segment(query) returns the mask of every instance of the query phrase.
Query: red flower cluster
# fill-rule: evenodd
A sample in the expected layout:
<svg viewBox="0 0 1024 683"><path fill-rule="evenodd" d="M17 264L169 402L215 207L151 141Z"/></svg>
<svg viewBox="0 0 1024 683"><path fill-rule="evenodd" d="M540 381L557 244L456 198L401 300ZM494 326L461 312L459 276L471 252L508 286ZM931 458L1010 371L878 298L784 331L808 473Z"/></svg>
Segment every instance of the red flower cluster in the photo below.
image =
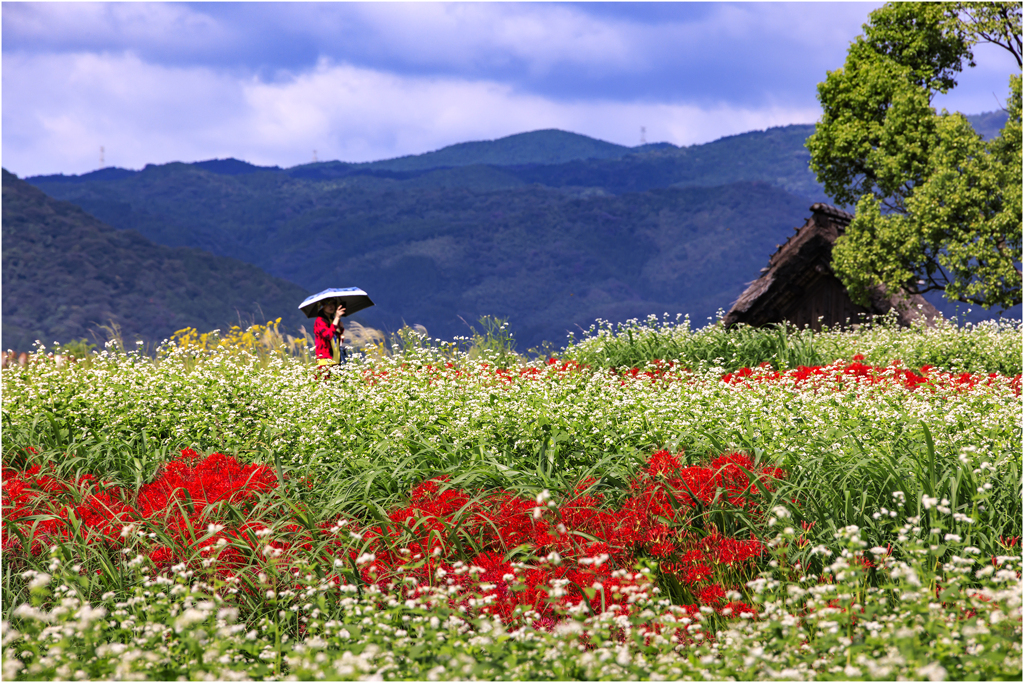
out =
<svg viewBox="0 0 1024 683"><path fill-rule="evenodd" d="M619 370L613 369L612 373L619 376L632 378L645 377L653 381L667 379L680 379L680 377L674 377L670 374L676 366L673 361L663 361L659 359L655 359L649 362L648 370L642 370L638 367L634 367L628 370ZM680 371L688 372L689 368L679 367Z"/></svg>
<svg viewBox="0 0 1024 683"><path fill-rule="evenodd" d="M808 381L821 380L837 382L840 386L848 383L885 384L899 384L911 390L923 385L939 388L949 387L958 390L968 390L978 386L992 386L1007 383L1019 397L1021 393L1021 374L1011 378L994 373L983 375L964 373L957 374L936 370L933 366L925 365L917 372L902 367L898 359L887 367L863 364L864 357L856 354L851 363L837 362L827 366L800 366L794 370L784 371L773 370L769 363L763 363L755 369L747 367L723 375L722 380L730 384L784 380L792 380L796 386Z"/></svg>
<svg viewBox="0 0 1024 683"><path fill-rule="evenodd" d="M180 459L167 463L155 481L140 488L138 498L138 508L141 517L146 518L165 513L170 507L185 505L192 508L189 518L196 518L207 505L222 501L234 504L255 498L259 493L269 490L277 486L276 475L268 466L242 465L233 458L216 452L204 458L191 449L184 449Z"/></svg>
<svg viewBox="0 0 1024 683"><path fill-rule="evenodd" d="M269 527L262 522L209 526L204 510L220 500L239 505L277 486L273 471L265 466L243 465L219 452L204 458L186 449L179 460L166 464L155 481L140 488L135 497L86 475L75 482L59 481L36 466L25 472L3 471L3 550L17 550L26 541L34 554L49 540L66 539L75 531L70 516L78 517L87 542L126 544L125 526L139 523L159 526L178 548L155 544L144 551L160 569L188 559L184 553L217 559L216 570L224 578L255 568L270 554L289 564L316 548L328 558L343 557L360 575L360 580L390 589L414 580L418 586L456 587L456 602L483 592L482 610L512 621L531 609L535 625L555 620L555 610L584 602L595 611L614 605L627 614L647 579L631 572L642 557L658 560L662 572L689 587L702 603L730 616L752 611L748 606L724 602L726 588L734 586L763 550L759 540L728 537L707 523L707 508L757 513L760 486L769 491L783 471L757 466L741 452L720 456L705 466L683 466L678 456L663 450L652 455L643 471L630 484L628 496L616 507L606 505L596 480L583 481L568 500L557 506L543 494L531 500L503 490L477 496L448 485L445 477L425 481L412 490L409 505L390 511L388 524L361 529L353 522L325 523L312 531L289 520L277 520L278 539L263 538ZM344 528L363 540L359 550L337 535ZM33 524L23 518L45 512L51 517Z"/></svg>
<svg viewBox="0 0 1024 683"><path fill-rule="evenodd" d="M104 541L120 543L125 525L147 520L163 519L168 529L176 534L193 533L205 507L223 500L237 505L277 485L273 470L265 466L240 464L233 458L217 453L203 458L190 449L184 449L180 458L165 465L154 481L140 488L133 504L133 497L120 488L97 480L93 475L82 476L76 481L60 481L36 465L24 472L3 470L3 522L0 543L4 550L20 547L22 539L9 528L15 521L31 515L48 515L41 520L18 525L27 535L31 552L38 553L43 542L70 538L74 531L73 517L81 522L81 531L87 542Z"/></svg>
<svg viewBox="0 0 1024 683"><path fill-rule="evenodd" d="M738 578L763 551L759 540L726 537L712 527L704 534L695 533L690 526L704 518L707 507L756 509L760 490L752 481L757 478L768 491L783 474L780 469L757 467L745 454L733 453L716 458L707 466L683 467L678 457L662 450L651 456L644 471L630 483L630 495L615 509L607 507L594 479L580 483L572 497L556 507L541 496L532 501L503 491L480 497L446 486L447 478L430 479L413 489L410 504L390 513L390 525L365 529L366 551L374 556L373 563L361 570L362 579L385 587L397 579L415 579L419 584L466 587L481 581L493 602L484 609L509 619L526 608L550 618L551 604L576 605L585 600L594 611L615 603L627 614L636 579L629 572L640 558L657 558L662 571L697 592L716 588L724 597L724 589L717 582ZM529 568L505 558L516 552L532 561ZM753 611L712 601L711 606L732 611ZM512 581L520 583L520 590L510 590ZM467 562L452 562L460 553ZM477 578L467 572L478 566ZM586 590L597 584L601 590Z"/></svg>

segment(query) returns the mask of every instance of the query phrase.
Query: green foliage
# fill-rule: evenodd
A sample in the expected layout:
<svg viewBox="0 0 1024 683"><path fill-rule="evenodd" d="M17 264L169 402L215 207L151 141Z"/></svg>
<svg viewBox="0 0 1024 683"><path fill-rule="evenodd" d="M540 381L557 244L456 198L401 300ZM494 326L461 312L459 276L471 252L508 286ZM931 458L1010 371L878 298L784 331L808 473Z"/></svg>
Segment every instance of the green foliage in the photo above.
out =
<svg viewBox="0 0 1024 683"><path fill-rule="evenodd" d="M856 216L833 250L834 268L857 302L866 302L873 287L913 292L944 291L948 299L990 307L1010 308L1021 303L1021 139L1020 74L1011 75L1007 122L999 136L986 142L961 114L936 113L931 106L932 95L952 89L965 60L973 67L972 46L982 39L1005 46L1020 60L1020 5L1015 3L893 3L873 12L864 32L850 47L844 67L829 74L818 90L824 116L806 145L811 153L811 165L827 194L843 205L857 204Z"/></svg>
<svg viewBox="0 0 1024 683"><path fill-rule="evenodd" d="M852 359L856 355L862 355L867 363L884 365L897 358L908 368L918 368L928 365L953 372L998 373L1013 376L1022 372L1021 325L1019 321L984 322L976 325L957 325L955 321L940 321L932 328L919 323L909 327L900 327L891 313L850 329L824 329L819 332L780 325L762 329L744 326L728 329L718 323L693 330L689 318L660 319L653 315L644 321L632 320L616 325L604 321L590 328L584 338L570 343L561 356L597 367L643 367L655 361L671 361L693 369L713 367L729 372L766 363L779 370Z"/></svg>
<svg viewBox="0 0 1024 683"><path fill-rule="evenodd" d="M96 348L96 344L89 343L87 339L78 339L62 344L52 351L56 354L65 354L77 359L86 359Z"/></svg>
<svg viewBox="0 0 1024 683"><path fill-rule="evenodd" d="M810 330L797 330L785 325L777 325L761 329L743 325L728 329L719 324L692 331L689 317L672 321L651 316L645 321L633 320L614 326L606 321L591 327L586 338L579 343L570 343L561 356L600 367L642 367L654 362L669 361L691 368L721 367L725 372L768 363L779 369L822 364L830 362L814 344L814 333Z"/></svg>
<svg viewBox="0 0 1024 683"><path fill-rule="evenodd" d="M471 359L481 359L490 361L501 367L508 367L520 364L521 358L515 351L516 343L509 329L508 320L487 316L480 318L479 323L483 327L483 332L478 332L475 327L471 326L472 336L468 341L469 346L467 356Z"/></svg>

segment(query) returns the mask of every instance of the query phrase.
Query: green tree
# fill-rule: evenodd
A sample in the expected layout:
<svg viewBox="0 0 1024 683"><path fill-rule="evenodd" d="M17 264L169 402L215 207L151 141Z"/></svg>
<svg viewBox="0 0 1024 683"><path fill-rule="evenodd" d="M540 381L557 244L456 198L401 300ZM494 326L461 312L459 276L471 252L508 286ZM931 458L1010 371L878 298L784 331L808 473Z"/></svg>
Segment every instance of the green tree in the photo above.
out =
<svg viewBox="0 0 1024 683"><path fill-rule="evenodd" d="M851 45L843 68L830 72L817 89L824 115L807 143L812 169L836 203L856 206L855 217L833 250L833 268L856 300L864 304L873 288L914 293L942 290L947 298L988 307L1021 304L1022 187L1021 72L1011 75L1007 103L1008 121L998 137L985 143L962 114L934 110L932 98L953 88L964 65L975 66L972 47L983 41L1006 48L1021 67L1021 4L1015 3L890 3L872 13L863 33Z"/></svg>

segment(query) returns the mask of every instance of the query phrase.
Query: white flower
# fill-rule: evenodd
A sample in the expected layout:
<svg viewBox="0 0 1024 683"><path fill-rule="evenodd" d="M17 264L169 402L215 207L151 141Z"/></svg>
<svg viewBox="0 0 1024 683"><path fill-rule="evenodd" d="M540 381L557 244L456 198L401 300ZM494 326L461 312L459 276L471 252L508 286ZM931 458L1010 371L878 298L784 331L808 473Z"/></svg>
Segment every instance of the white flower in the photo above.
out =
<svg viewBox="0 0 1024 683"><path fill-rule="evenodd" d="M181 633L195 624L203 622L207 617L209 613L203 610L192 608L186 608L182 614L176 619L174 628L176 633Z"/></svg>
<svg viewBox="0 0 1024 683"><path fill-rule="evenodd" d="M937 662L933 662L925 666L918 668L916 674L922 679L926 679L930 681L943 681L946 679L947 671Z"/></svg>
<svg viewBox="0 0 1024 683"><path fill-rule="evenodd" d="M237 620L239 612L238 608L222 608L218 610L217 619L229 622L233 622Z"/></svg>
<svg viewBox="0 0 1024 683"><path fill-rule="evenodd" d="M22 603L13 611L12 616L24 619L31 619L46 622L50 622L54 620L54 615L34 607L28 603Z"/></svg>
<svg viewBox="0 0 1024 683"><path fill-rule="evenodd" d="M50 574L39 572L35 572L30 570L30 571L23 573L23 576L31 576L30 580L28 584L29 591L44 587L49 584L52 578Z"/></svg>
<svg viewBox="0 0 1024 683"><path fill-rule="evenodd" d="M100 619L106 616L107 610L103 607L98 607L94 608L88 604L84 604L75 614L79 621L79 627L81 628L95 620Z"/></svg>

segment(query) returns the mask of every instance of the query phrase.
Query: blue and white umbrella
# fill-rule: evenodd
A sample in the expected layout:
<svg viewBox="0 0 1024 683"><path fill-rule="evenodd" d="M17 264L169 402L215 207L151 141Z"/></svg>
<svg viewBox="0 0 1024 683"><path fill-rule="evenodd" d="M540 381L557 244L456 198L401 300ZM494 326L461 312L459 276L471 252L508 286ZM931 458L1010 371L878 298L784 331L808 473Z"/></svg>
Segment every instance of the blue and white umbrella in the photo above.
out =
<svg viewBox="0 0 1024 683"><path fill-rule="evenodd" d="M299 305L299 309L309 318L315 317L318 313L322 302L331 299L335 299L344 304L346 310L345 317L349 315L374 305L365 291L355 287L346 288L330 288L308 297Z"/></svg>

